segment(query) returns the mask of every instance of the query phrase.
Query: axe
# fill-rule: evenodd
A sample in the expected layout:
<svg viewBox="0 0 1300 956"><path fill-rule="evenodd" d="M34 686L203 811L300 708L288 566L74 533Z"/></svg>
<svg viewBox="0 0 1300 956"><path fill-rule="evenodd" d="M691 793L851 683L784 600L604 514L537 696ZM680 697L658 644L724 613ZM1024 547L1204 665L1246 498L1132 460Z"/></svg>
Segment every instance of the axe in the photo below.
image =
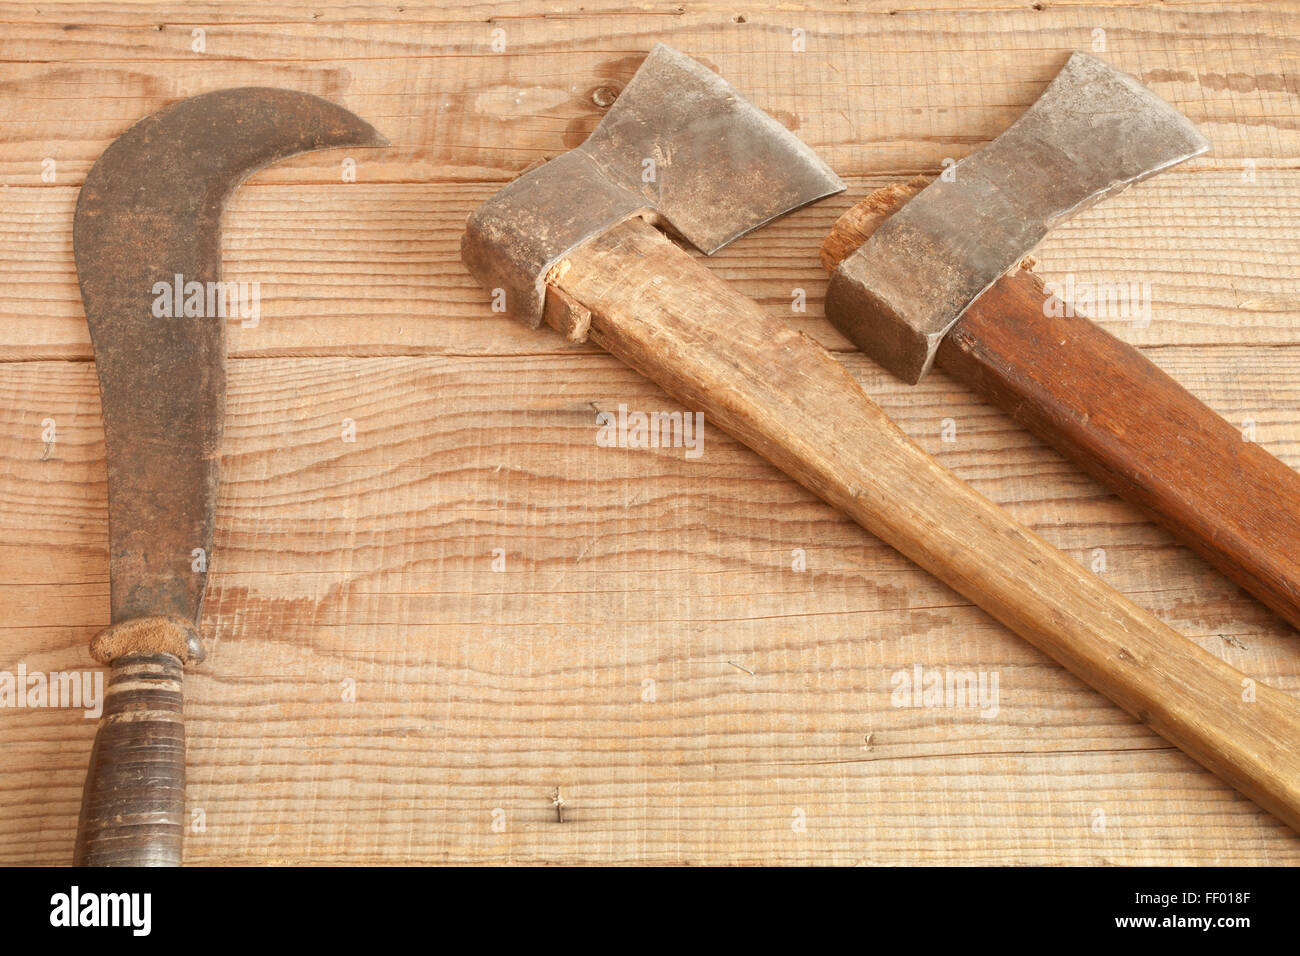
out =
<svg viewBox="0 0 1300 956"><path fill-rule="evenodd" d="M1287 823L1300 829L1300 707L1285 693L1253 682L1125 598L951 474L906 437L827 351L721 281L655 226L663 226L706 253L790 210L841 190L843 186L810 150L711 71L661 44L654 49L586 143L508 184L471 215L462 242L463 261L503 311L533 328L544 322L574 342L589 339L657 383L685 406L704 410L714 423L968 598Z"/></svg>
<svg viewBox="0 0 1300 956"><path fill-rule="evenodd" d="M333 147L386 145L386 140L357 116L319 97L283 89L243 88L208 93L180 101L138 122L108 147L92 167L80 192L73 223L75 260L99 380L107 459L111 624L92 639L91 654L111 669L84 790L75 853L76 865L180 865L185 817L185 743L181 693L182 665L204 659L198 627L211 551L225 398L224 310L207 314L228 292L221 281L221 214L227 197L255 170L296 153ZM166 307L174 285L179 310Z"/></svg>
<svg viewBox="0 0 1300 956"><path fill-rule="evenodd" d="M972 387L1123 497L1142 509L1294 626L1300 628L1300 476L1231 426L1133 348L1045 293L1041 280L1020 263L1053 225L1127 187L1209 149L1208 142L1183 115L1132 78L1087 55L1075 53L1038 101L994 142L955 165L950 180L900 184L877 191L841 218L822 247L822 262L833 273L826 299L826 316L861 349L902 380L914 385L933 364Z"/></svg>

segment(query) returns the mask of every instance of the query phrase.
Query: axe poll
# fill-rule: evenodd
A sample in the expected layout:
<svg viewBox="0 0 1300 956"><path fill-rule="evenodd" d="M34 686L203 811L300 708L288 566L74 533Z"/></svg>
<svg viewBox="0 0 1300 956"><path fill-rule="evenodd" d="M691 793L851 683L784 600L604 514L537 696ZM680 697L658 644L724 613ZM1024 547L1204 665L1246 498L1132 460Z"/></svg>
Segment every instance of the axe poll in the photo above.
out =
<svg viewBox="0 0 1300 956"><path fill-rule="evenodd" d="M226 199L250 173L295 153L332 147L386 145L386 140L356 115L314 95L274 88L240 88L208 93L180 101L138 122L108 147L89 172L80 193L74 220L74 255L100 386L108 475L111 625L92 639L91 655L110 667L104 711L96 735L84 790L75 855L77 865L179 865L185 824L185 741L181 695L182 665L204 659L198 628L211 552L225 399L224 316L206 314L207 290L221 280L221 215ZM200 290L194 307L160 318L153 309L161 286Z"/></svg>
<svg viewBox="0 0 1300 956"><path fill-rule="evenodd" d="M1300 709L1289 695L1261 684L1251 702L1243 698L1244 675L1142 610L951 474L905 436L826 350L765 312L664 236L661 225L706 253L796 207L842 190L842 184L806 146L707 68L661 44L654 49L586 143L509 184L470 216L461 251L471 273L511 315L534 328L544 322L575 342L589 339L647 376L688 407L703 409L716 424L978 605L1290 825L1300 829Z"/></svg>
<svg viewBox="0 0 1300 956"><path fill-rule="evenodd" d="M992 143L955 165L950 178L899 184L879 190L841 217L822 247L822 262L831 273L826 315L848 338L895 375L914 385L933 364L975 389L1123 497L1137 505L1294 626L1300 628L1300 476L1216 414L1135 349L1052 297L1022 261L1053 225L1149 176L1205 152L1210 146L1189 120L1133 78L1086 54L1075 53L1036 103Z"/></svg>

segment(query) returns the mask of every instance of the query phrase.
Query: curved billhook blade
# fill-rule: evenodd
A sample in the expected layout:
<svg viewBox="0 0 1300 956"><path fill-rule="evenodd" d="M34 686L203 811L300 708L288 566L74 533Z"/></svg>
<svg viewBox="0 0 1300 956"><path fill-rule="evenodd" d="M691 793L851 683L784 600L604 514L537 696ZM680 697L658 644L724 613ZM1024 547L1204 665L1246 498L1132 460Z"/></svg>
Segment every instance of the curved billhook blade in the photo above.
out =
<svg viewBox="0 0 1300 956"><path fill-rule="evenodd" d="M226 199L251 172L293 154L330 147L387 145L387 141L359 117L319 97L289 90L251 87L218 91L185 99L140 121L109 146L92 168L80 192L74 223L75 260L99 377L108 467L112 621L116 623L135 617L170 614L197 621L204 591L206 557L210 553L225 395L224 316L230 290L221 287L221 214Z"/></svg>

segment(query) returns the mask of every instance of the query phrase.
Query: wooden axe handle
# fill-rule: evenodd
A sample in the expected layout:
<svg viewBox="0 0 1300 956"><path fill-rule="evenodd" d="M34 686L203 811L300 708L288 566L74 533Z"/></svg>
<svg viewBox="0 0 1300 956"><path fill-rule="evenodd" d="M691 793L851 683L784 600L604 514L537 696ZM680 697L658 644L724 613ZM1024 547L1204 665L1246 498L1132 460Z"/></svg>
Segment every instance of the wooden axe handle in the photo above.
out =
<svg viewBox="0 0 1300 956"><path fill-rule="evenodd" d="M970 307L941 343L935 362L943 371L973 388L1127 500L1135 504L1290 623L1300 629L1300 475L1253 442L1148 360L1139 350L1118 339L1082 315L1063 315L1032 271L1019 271L1001 278ZM916 182L879 190L844 216L823 245L823 264L831 271L920 187Z"/></svg>
<svg viewBox="0 0 1300 956"><path fill-rule="evenodd" d="M762 310L641 220L632 220L583 245L551 272L548 321L566 331L589 321L590 338L736 438L965 596L1294 828L1300 828L1300 706L1287 694L1254 682L1126 599L947 471L906 436L825 349Z"/></svg>
<svg viewBox="0 0 1300 956"><path fill-rule="evenodd" d="M107 683L104 710L97 730L84 789L74 860L76 866L177 866L181 865L185 807L185 739L182 709L182 663L178 657L164 653L128 654L113 661Z"/></svg>

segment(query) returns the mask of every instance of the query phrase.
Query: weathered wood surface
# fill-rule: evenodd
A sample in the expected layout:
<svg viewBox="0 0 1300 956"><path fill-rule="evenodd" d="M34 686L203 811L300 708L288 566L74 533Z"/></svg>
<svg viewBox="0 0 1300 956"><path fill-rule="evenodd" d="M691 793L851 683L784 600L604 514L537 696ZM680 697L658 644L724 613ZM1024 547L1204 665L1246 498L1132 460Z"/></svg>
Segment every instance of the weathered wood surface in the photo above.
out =
<svg viewBox="0 0 1300 956"><path fill-rule="evenodd" d="M965 597L1289 825L1300 832L1300 703L1282 691L1260 684L1193 643L1110 587L1103 579L1028 529L925 452L872 401L832 354L749 299L650 224L633 218L570 252L552 271L552 284L590 330L590 339L713 423ZM981 706L987 689L979 680Z"/></svg>
<svg viewBox="0 0 1300 956"><path fill-rule="evenodd" d="M821 318L818 243L837 215L872 188L969 153L1014 120L1071 51L1105 29L1108 60L1142 78L1203 126L1215 151L1058 229L1037 256L1044 277L1152 283L1151 324L1105 323L1234 423L1254 420L1259 443L1300 467L1300 189L1296 100L1297 4L976 4L933 12L911 1L868 12L820 2L774 11L523 2L503 5L245 6L0 3L0 671L90 668L86 644L108 615L107 523L98 399L70 252L76 186L98 153L134 120L179 96L248 82L287 85L331 96L376 124L397 145L357 159L358 183L339 184L340 154L303 157L257 175L234 199L226 221L227 278L262 282L260 325L231 329L229 417L216 549L204 622L210 660L185 676L190 802L207 829L187 834L187 861L1115 862L1300 863L1300 839L929 576L706 424L704 454L596 447L596 410L675 410L671 399L610 357L494 318L455 254L463 217L501 182L581 139L600 117L591 92L624 83L655 39L704 58L823 153L852 189L726 249L712 268L837 351L848 347ZM910 390L848 351L849 370L911 436L1052 543L1091 567L1104 549L1106 580L1220 657L1272 686L1300 694L1300 637L1092 480L941 374ZM0 862L67 862L94 723L68 709L0 710ZM917 666L999 673L999 712L891 706L891 675ZM792 289L807 290L808 312L789 314ZM207 29L207 54L190 52L192 28ZM789 52L794 28L807 30L808 53ZM490 53L492 29L506 30L507 53ZM42 159L56 159L56 182L42 183ZM550 802L558 786L567 805L561 825Z"/></svg>
<svg viewBox="0 0 1300 956"><path fill-rule="evenodd" d="M1027 266L1029 259L980 294L938 344L933 364L990 401L1105 485L1164 524L1178 538L1295 627L1300 627L1300 508L1300 474L1248 439L1242 429L1212 410L1136 349L1094 323L1087 313L1101 314L1141 296L1132 287L1089 305L1061 299ZM823 266L831 273L928 184L923 176L870 193L835 223L819 251ZM875 327L867 311L836 306L833 285L826 306L826 316L867 354L875 357Z"/></svg>

